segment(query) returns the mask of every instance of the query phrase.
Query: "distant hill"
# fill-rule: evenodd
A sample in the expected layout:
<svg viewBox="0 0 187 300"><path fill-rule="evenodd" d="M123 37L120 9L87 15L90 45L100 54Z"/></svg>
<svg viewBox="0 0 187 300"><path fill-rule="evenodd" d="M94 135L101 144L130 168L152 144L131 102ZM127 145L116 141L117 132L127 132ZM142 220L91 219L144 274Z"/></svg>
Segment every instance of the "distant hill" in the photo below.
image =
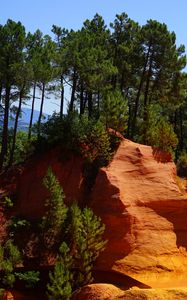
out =
<svg viewBox="0 0 187 300"><path fill-rule="evenodd" d="M29 124L30 120L31 110L30 108L22 108L22 115L19 119L18 124L18 130L20 130L27 131L28 129ZM34 109L33 120L33 124L37 122L39 117L39 111L35 110ZM10 117L9 124L9 128L15 127L14 126L14 120L11 118ZM44 116L44 120L45 122L48 118L50 116L44 113L43 116ZM1 119L0 121L0 126L4 125L3 124L3 122Z"/></svg>

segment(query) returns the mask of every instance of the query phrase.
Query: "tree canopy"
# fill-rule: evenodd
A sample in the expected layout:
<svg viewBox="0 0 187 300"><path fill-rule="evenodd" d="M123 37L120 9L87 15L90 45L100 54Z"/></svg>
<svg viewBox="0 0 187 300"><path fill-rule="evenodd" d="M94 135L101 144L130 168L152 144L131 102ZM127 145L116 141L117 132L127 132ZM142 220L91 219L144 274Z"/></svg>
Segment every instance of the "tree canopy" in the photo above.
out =
<svg viewBox="0 0 187 300"><path fill-rule="evenodd" d="M175 33L169 31L166 24L153 20L148 20L146 24L142 26L128 17L126 13L116 14L116 19L107 26L101 15L97 14L90 20L85 20L81 28L75 31L71 29L62 28L57 25L52 25L52 36L44 35L39 29L32 33L27 33L22 23L10 20L4 25L0 25L0 118L2 119L1 134L0 168L10 166L16 161L18 121L21 114L23 103L30 101L32 105L28 135L28 142L33 135L33 113L38 94L40 91L40 112L34 136L40 139L41 133L42 117L44 101L51 97L59 98L59 118L63 120L65 100L68 103L67 114L71 114L75 112L79 115L104 122L106 128L111 127L115 130L119 130L128 138L145 143L151 143L154 147L156 138L150 138L150 128L156 128L155 133L159 134L159 122L154 121L161 119L165 122L164 128L170 132L168 136L172 135L179 144L171 143L176 150L177 156L181 152L186 150L186 136L187 132L186 125L187 116L185 112L186 104L186 95L187 77L184 69L186 65L186 58L184 45L177 46ZM12 113L15 120L14 130L9 131L9 121ZM69 93L69 98L65 99L65 88ZM154 120L149 118L154 115Z"/></svg>

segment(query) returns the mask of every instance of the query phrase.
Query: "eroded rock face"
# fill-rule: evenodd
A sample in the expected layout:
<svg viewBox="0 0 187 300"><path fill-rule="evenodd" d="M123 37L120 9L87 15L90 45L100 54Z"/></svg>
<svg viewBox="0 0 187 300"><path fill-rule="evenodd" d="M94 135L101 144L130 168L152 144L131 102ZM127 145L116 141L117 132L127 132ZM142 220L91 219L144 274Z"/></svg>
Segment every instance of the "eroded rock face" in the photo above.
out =
<svg viewBox="0 0 187 300"><path fill-rule="evenodd" d="M110 165L106 168L101 169L95 184L92 195L91 205L96 214L100 215L103 221L106 225L106 237L109 241L105 251L101 255L98 261L97 267L103 269L112 269L129 275L151 286L166 286L174 284L175 286L187 283L186 275L187 267L187 255L186 251L187 243L187 197L180 190L175 181L176 175L176 170L174 164L169 156L148 146L138 144L127 140L123 140Z"/></svg>
<svg viewBox="0 0 187 300"><path fill-rule="evenodd" d="M120 294L121 294L122 291L118 288L111 284L93 284L85 286L84 287L78 290L72 295L71 300L102 300L111 299L116 296Z"/></svg>
<svg viewBox="0 0 187 300"><path fill-rule="evenodd" d="M167 289L140 289L136 287L134 287L131 289L124 291L110 284L92 284L84 287L75 292L72 297L71 300L121 300L135 300L133 299L140 300L176 300L186 300L187 298L187 288Z"/></svg>
<svg viewBox="0 0 187 300"><path fill-rule="evenodd" d="M48 195L46 189L43 184L43 179L47 172L48 168L51 168L59 181L63 187L64 193L66 198L66 202L72 202L70 201L80 200L82 193L82 166L83 162L81 158L77 155L70 153L65 153L62 149L57 147L57 148L46 152L45 154L39 155L32 159L26 166L23 172L18 180L16 194L16 214L18 211L21 216L32 218L39 218L43 216L45 212L45 202Z"/></svg>
<svg viewBox="0 0 187 300"><path fill-rule="evenodd" d="M108 167L100 170L93 188L88 198L88 203L101 218L106 225L106 232L105 236L108 240L107 247L98 260L96 268L103 271L114 270L126 274L150 286L156 287L183 286L187 285L187 279L186 275L187 269L187 195L182 193L176 183L176 168L170 157L166 154L151 147L134 143L124 139L121 143L112 161ZM15 211L23 217L37 218L42 216L45 210L46 191L42 184L42 179L50 165L62 185L68 202L75 200L82 201L83 187L82 161L80 157L69 154L65 155L59 148L49 151L44 155L37 157L28 164L18 180L16 195L17 199ZM107 282L112 282L112 273Z"/></svg>
<svg viewBox="0 0 187 300"><path fill-rule="evenodd" d="M124 300L135 300L133 299L140 300L145 300L143 299L150 300L175 300L179 299L182 300L186 300L187 298L187 289L183 288L179 288L177 289L154 289L144 290L134 289L126 291L124 293L111 298L108 298L108 300L119 300L117 299Z"/></svg>

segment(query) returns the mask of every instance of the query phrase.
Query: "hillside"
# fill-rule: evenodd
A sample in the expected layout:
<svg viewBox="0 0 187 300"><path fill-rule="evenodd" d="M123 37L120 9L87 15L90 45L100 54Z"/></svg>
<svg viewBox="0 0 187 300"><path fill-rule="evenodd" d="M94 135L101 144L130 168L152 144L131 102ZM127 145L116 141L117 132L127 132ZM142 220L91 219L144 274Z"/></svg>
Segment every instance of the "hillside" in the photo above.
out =
<svg viewBox="0 0 187 300"><path fill-rule="evenodd" d="M52 149L43 155L38 155L27 164L19 176L16 176L17 183L13 185L16 198L16 205L13 213L32 219L42 216L45 210L44 202L47 195L42 184L42 179L50 165L62 185L66 195L66 203L76 199L81 203L86 200L87 205L91 206L97 215L101 217L106 226L106 232L105 237L109 240L106 249L97 262L95 269L98 277L104 271L108 272L107 278L101 276L99 280L117 284L114 271L129 276L149 286L158 288L177 287L184 287L187 283L186 275L187 267L187 227L186 223L187 211L187 194L181 191L176 182L176 169L170 155L152 147L139 144L123 139L110 165L100 170L91 193L85 194L83 181L82 166L82 159L78 156L64 154L65 161L62 157L61 148Z"/></svg>
<svg viewBox="0 0 187 300"><path fill-rule="evenodd" d="M18 130L21 131L27 131L29 126L31 111L31 109L29 108L24 107L23 109L22 107L22 112L18 122ZM38 120L39 115L39 111L35 110L34 109L33 118L33 124L37 122ZM13 128L14 126L14 121L12 116L9 120L9 128ZM47 114L43 114L44 120L47 120L48 116ZM3 126L3 122L4 121L0 120L0 126Z"/></svg>
<svg viewBox="0 0 187 300"><path fill-rule="evenodd" d="M187 212L187 194L183 194L176 183L176 171L175 166L170 156L163 152L152 148L152 147L139 144L124 139L121 144L111 163L108 167L101 170L98 176L93 190L91 205L106 225L106 236L109 241L106 250L100 257L98 264L98 268L112 269L129 275L153 287L163 287L186 286L187 254L186 250L187 244L187 226L186 222Z"/></svg>

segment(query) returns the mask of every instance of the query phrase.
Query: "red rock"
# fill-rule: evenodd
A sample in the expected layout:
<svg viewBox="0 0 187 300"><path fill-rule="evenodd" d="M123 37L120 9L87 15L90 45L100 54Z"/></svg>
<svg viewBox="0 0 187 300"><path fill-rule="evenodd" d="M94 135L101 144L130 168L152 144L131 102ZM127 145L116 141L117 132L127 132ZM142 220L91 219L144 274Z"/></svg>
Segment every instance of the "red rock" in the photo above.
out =
<svg viewBox="0 0 187 300"><path fill-rule="evenodd" d="M59 181L63 187L64 192L66 196L66 202L74 201L75 199L79 199L81 196L82 168L82 160L79 156L71 154L65 153L59 148L57 148L46 152L45 154L39 155L30 161L26 166L18 181L16 195L17 200L16 203L16 211L21 215L28 217L37 218L43 216L45 209L45 202L47 195L47 191L42 183L43 179L46 174L49 167L51 167L54 173Z"/></svg>
<svg viewBox="0 0 187 300"><path fill-rule="evenodd" d="M92 284L85 286L77 291L72 295L71 300L105 300L110 299L120 294L121 292L121 290L113 285L111 284Z"/></svg>
<svg viewBox="0 0 187 300"><path fill-rule="evenodd" d="M144 299L149 300L186 300L187 298L187 290L186 288L170 289L148 289L143 290L137 289L135 288L124 292L118 296L112 297L111 300L135 300L133 299L140 300Z"/></svg>
<svg viewBox="0 0 187 300"><path fill-rule="evenodd" d="M187 282L186 274L187 270L187 195L183 194L176 183L176 168L169 155L151 147L134 143L124 139L121 143L112 161L109 166L100 170L88 203L101 218L106 225L106 232L105 237L109 240L106 249L101 255L96 266L98 270L114 270L130 276L148 285L162 287L175 286L185 286ZM23 216L33 218L41 217L45 210L44 206L46 195L46 191L42 184L42 179L50 165L62 185L66 196L66 201L69 202L75 199L81 200L82 194L82 161L79 156L64 154L61 149L57 148L36 157L28 164L18 179L16 212Z"/></svg>
<svg viewBox="0 0 187 300"><path fill-rule="evenodd" d="M129 275L149 285L155 286L180 285L181 279L184 285L185 274L187 270L187 254L186 250L187 244L187 196L182 194L175 181L176 173L175 165L167 154L148 146L141 145L127 140L123 140L114 157L110 165L106 168L101 169L96 181L93 191L91 205L96 214L100 215L103 221L106 225L106 232L105 236L108 240L108 244L105 251L101 255L97 264L98 269L112 269Z"/></svg>

